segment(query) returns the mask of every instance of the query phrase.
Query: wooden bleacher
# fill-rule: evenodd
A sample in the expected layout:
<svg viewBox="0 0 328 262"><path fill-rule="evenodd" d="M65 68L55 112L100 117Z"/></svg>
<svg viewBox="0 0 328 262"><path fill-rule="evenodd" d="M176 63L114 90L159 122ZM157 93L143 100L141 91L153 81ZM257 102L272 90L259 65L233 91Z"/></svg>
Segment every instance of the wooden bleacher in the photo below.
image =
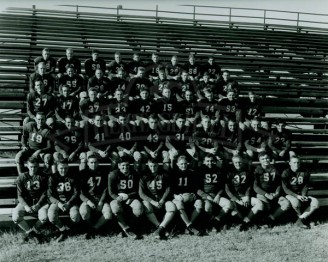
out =
<svg viewBox="0 0 328 262"><path fill-rule="evenodd" d="M112 59L115 51L121 51L124 61L131 60L133 52L138 51L145 60L149 59L152 52L158 52L163 62L169 62L172 55L178 55L180 64L186 62L190 53L195 53L199 62L207 61L208 56L212 55L223 69L229 69L233 78L240 83L242 96L252 91L262 96L266 118L272 120L277 119L272 114L286 114L285 119L294 136L293 148L297 149L312 169L311 161L327 160L328 140L327 127L328 119L323 117L327 115L328 102L327 98L328 84L327 69L328 39L327 30L301 27L296 31L293 27L269 24L261 25L246 23L222 23L205 20L190 21L182 19L162 18L158 21L142 16L116 16L104 14L80 13L76 19L76 13L51 10L13 8L0 14L0 110L0 151L18 151L22 121L25 114L25 104L29 75L34 72L33 59L40 55L43 48L50 47L52 57L58 58L64 55L66 47L72 47L82 62L89 57L91 49L99 49L103 58L109 63ZM8 164L0 163L0 168L5 171L0 179L0 208L11 208L17 199L14 182L16 171L10 159ZM311 194L320 197L323 204L328 205L327 183L328 179L327 168L313 175L311 179L313 187ZM319 125L323 128L313 129L314 125ZM289 117L291 113L298 117Z"/></svg>

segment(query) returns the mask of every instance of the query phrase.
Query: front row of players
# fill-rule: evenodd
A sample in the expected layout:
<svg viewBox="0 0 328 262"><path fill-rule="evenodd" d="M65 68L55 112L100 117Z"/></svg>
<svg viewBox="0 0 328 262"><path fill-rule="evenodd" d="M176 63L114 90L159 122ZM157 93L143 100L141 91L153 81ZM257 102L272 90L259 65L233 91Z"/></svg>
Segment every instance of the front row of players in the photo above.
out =
<svg viewBox="0 0 328 262"><path fill-rule="evenodd" d="M269 155L264 152L259 154L260 165L252 172L243 164L243 160L239 155L232 158L233 165L225 171L217 162L215 157L210 154L205 157L202 166L197 170L192 170L188 165L187 156L179 156L171 171L164 170L154 159L149 160L142 173L130 165L130 161L125 157L120 158L117 169L110 172L108 176L100 169L97 159L93 154L89 156L86 164L78 174L70 169L65 160L57 162L57 172L48 177L38 169L38 163L33 157L28 160L28 172L20 174L17 180L18 197L19 203L13 211L13 220L25 232L23 241L27 241L31 238L36 238L40 243L44 239L41 235L39 230L42 225L48 221L58 228L57 241L63 241L70 232L72 226L83 220L88 226L86 238L91 238L100 232L100 228L106 223L115 219L122 230L121 235L137 239L141 237L140 231L136 225L143 225L142 219L146 217L156 228L155 235L157 239L165 239L169 229L179 224L181 228L194 235L203 235L209 228L218 231L231 219L240 220L240 230L245 230L262 220L270 226L275 225L282 214L291 209L295 210L298 217L297 224L305 228L309 227L309 217L319 206L318 200L307 195L308 185L310 174L302 169L300 165L300 159L296 156L291 157L288 168L280 174L276 168L270 163ZM35 215L39 218L32 228L28 224L24 219L25 214ZM70 218L70 223L64 223L59 215L67 213Z"/></svg>

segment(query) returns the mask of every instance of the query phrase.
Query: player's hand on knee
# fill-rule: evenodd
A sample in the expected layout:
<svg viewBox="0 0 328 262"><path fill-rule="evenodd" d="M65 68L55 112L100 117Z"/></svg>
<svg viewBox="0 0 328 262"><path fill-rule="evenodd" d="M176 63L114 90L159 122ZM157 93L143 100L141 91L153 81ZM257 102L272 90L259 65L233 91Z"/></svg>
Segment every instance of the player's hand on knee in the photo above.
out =
<svg viewBox="0 0 328 262"><path fill-rule="evenodd" d="M104 204L104 203L100 201L97 206L96 209L98 212L102 211Z"/></svg>
<svg viewBox="0 0 328 262"><path fill-rule="evenodd" d="M96 205L91 201L89 200L86 202L89 207L93 209L97 208L96 207Z"/></svg>
<svg viewBox="0 0 328 262"><path fill-rule="evenodd" d="M38 204L34 205L30 208L34 211L32 212L36 212L40 209L40 205Z"/></svg>
<svg viewBox="0 0 328 262"><path fill-rule="evenodd" d="M32 213L33 211L31 207L27 205L25 206L24 207L25 211L28 213Z"/></svg>

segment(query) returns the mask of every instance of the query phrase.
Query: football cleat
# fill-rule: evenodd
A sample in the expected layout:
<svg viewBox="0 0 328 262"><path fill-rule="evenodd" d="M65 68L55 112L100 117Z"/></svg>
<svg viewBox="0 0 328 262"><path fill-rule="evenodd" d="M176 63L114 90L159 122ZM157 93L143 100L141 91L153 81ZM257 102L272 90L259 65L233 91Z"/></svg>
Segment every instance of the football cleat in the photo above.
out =
<svg viewBox="0 0 328 262"><path fill-rule="evenodd" d="M187 232L188 231L190 235L199 235L200 231L199 231L191 225L190 224L187 228Z"/></svg>
<svg viewBox="0 0 328 262"><path fill-rule="evenodd" d="M306 229L310 229L310 225L307 221L307 220L303 218L299 218L296 222L297 225L302 228Z"/></svg>
<svg viewBox="0 0 328 262"><path fill-rule="evenodd" d="M242 223L239 227L239 231L246 231L250 228L250 224L248 223Z"/></svg>
<svg viewBox="0 0 328 262"><path fill-rule="evenodd" d="M125 232L127 236L128 237L129 237L135 240L140 239L140 236L139 236L135 233L129 228L128 228L124 230L126 231Z"/></svg>
<svg viewBox="0 0 328 262"><path fill-rule="evenodd" d="M61 242L65 240L68 236L68 234L67 230L63 230L65 231L62 231L58 237L56 238L56 242Z"/></svg>
<svg viewBox="0 0 328 262"><path fill-rule="evenodd" d="M165 230L165 228L160 226L159 226L157 230L154 232L156 240L157 239L166 239Z"/></svg>

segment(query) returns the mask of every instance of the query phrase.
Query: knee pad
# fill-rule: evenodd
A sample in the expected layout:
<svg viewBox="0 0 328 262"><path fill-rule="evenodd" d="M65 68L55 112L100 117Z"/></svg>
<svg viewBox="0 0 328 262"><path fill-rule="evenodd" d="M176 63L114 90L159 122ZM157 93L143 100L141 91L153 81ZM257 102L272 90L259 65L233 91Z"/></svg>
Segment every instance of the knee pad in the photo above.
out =
<svg viewBox="0 0 328 262"><path fill-rule="evenodd" d="M177 210L177 209L173 202L169 201L165 203L165 208L166 212L176 212Z"/></svg>
<svg viewBox="0 0 328 262"><path fill-rule="evenodd" d="M291 208L291 203L285 198L280 198L279 201L280 206L281 210L285 211Z"/></svg>

